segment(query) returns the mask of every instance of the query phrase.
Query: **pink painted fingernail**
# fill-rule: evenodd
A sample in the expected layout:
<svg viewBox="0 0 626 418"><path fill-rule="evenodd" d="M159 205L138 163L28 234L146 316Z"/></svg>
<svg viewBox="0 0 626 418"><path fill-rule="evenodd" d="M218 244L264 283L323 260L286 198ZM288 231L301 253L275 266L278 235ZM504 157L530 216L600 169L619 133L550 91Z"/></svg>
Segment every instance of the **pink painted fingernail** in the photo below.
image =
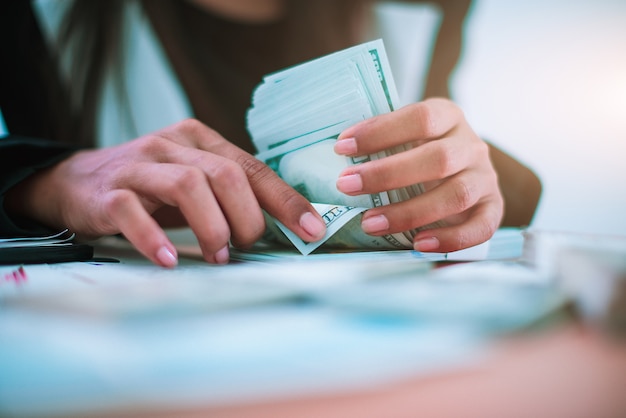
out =
<svg viewBox="0 0 626 418"><path fill-rule="evenodd" d="M345 138L337 140L334 146L334 150L337 154L344 155L351 155L356 154L357 148L356 139L352 137L348 138Z"/></svg>
<svg viewBox="0 0 626 418"><path fill-rule="evenodd" d="M439 248L440 244L439 240L435 237L430 237L426 238L422 238L414 242L414 250L422 252L434 251Z"/></svg>
<svg viewBox="0 0 626 418"><path fill-rule="evenodd" d="M363 183L360 174L350 174L352 175L347 175L339 177L336 183L336 186L338 190L344 193L353 193L360 192L363 188Z"/></svg>
<svg viewBox="0 0 626 418"><path fill-rule="evenodd" d="M314 241L317 241L323 238L326 232L326 227L324 223L320 219L310 212L305 212L301 217L299 221L300 226L310 235L314 238Z"/></svg>
<svg viewBox="0 0 626 418"><path fill-rule="evenodd" d="M378 215L376 216L372 216L362 220L361 226L364 232L369 234L381 232L389 229L389 222L386 216L382 215Z"/></svg>
<svg viewBox="0 0 626 418"><path fill-rule="evenodd" d="M216 263L221 264L227 264L229 261L229 247L230 246L226 245L215 254L215 259Z"/></svg>
<svg viewBox="0 0 626 418"><path fill-rule="evenodd" d="M175 267L178 262L176 255L167 247L163 245L158 251L156 256L159 261L163 266L170 267Z"/></svg>

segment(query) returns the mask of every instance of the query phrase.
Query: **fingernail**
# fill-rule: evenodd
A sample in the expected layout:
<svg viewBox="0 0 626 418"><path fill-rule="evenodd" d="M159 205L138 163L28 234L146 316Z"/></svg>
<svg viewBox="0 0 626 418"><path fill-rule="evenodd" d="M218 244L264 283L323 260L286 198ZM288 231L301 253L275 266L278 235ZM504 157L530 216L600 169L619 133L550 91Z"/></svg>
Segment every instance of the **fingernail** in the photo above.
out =
<svg viewBox="0 0 626 418"><path fill-rule="evenodd" d="M159 262L163 265L167 267L173 267L177 265L177 258L175 254L167 247L163 245L158 251L156 255Z"/></svg>
<svg viewBox="0 0 626 418"><path fill-rule="evenodd" d="M227 245L224 247L215 254L215 259L216 263L221 264L227 264L229 261L229 246Z"/></svg>
<svg viewBox="0 0 626 418"><path fill-rule="evenodd" d="M339 177L336 183L336 186L339 191L346 193L353 193L361 191L363 188L362 178L361 178L360 174L350 174L352 175L347 175Z"/></svg>
<svg viewBox="0 0 626 418"><path fill-rule="evenodd" d="M310 212L305 212L301 217L299 223L302 228L310 235L314 238L314 242L323 238L326 232L326 227L324 223L320 219Z"/></svg>
<svg viewBox="0 0 626 418"><path fill-rule="evenodd" d="M440 245L439 240L435 237L430 237L426 238L422 238L414 242L414 250L422 252L433 251L438 249Z"/></svg>
<svg viewBox="0 0 626 418"><path fill-rule="evenodd" d="M334 146L334 150L337 154L344 155L349 155L356 154L357 148L356 139L352 137L348 138L345 138L337 140Z"/></svg>
<svg viewBox="0 0 626 418"><path fill-rule="evenodd" d="M357 127L362 123L360 122L347 128L342 131L338 137L338 139L352 138L355 137L355 134L357 130Z"/></svg>
<svg viewBox="0 0 626 418"><path fill-rule="evenodd" d="M373 216L363 219L361 225L363 231L369 234L389 230L389 222L385 215L377 215L377 216Z"/></svg>

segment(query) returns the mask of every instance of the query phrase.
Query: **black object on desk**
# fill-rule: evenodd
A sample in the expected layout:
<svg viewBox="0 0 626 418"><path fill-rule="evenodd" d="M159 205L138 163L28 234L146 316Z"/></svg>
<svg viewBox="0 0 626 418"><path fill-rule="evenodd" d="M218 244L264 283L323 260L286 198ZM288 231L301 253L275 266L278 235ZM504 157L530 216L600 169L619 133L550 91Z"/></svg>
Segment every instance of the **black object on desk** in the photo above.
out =
<svg viewBox="0 0 626 418"><path fill-rule="evenodd" d="M93 258L94 250L92 246L86 244L72 243L66 243L62 245L52 245L30 246L0 248L0 265L27 264L55 263L75 261L85 261Z"/></svg>

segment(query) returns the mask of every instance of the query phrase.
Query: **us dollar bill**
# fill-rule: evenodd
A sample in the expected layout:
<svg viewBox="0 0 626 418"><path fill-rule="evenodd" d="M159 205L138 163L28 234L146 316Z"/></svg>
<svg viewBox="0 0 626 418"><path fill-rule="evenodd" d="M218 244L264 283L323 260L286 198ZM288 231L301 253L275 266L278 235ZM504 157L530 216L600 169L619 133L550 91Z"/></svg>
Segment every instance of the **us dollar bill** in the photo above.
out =
<svg viewBox="0 0 626 418"><path fill-rule="evenodd" d="M399 100L382 40L379 39L322 57L266 76L253 93L251 106L247 113L247 128L258 151L256 157L267 164L284 180L309 200L325 221L328 229L325 238L315 243L305 243L280 223L274 224L301 253L307 254L322 245L347 248L371 249L378 248L411 248L416 230L376 237L365 234L360 227L361 214L367 209L407 200L422 193L424 188L420 183L400 189L356 196L345 195L336 189L336 181L341 171L347 167L406 151L408 146L395 147L375 154L355 157L338 156L333 149L336 139L344 129L370 117L392 111L397 108ZM282 234L275 233L279 240Z"/></svg>

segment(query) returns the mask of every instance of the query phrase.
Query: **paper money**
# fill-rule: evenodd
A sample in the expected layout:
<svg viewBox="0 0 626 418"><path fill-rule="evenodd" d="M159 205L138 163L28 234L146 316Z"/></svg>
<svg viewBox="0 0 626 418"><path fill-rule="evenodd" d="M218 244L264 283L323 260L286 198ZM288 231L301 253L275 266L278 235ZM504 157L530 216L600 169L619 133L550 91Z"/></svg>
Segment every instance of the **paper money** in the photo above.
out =
<svg viewBox="0 0 626 418"><path fill-rule="evenodd" d="M400 146L367 156L351 157L340 156L334 153L333 147L339 134L345 129L367 118L392 111L397 108L399 100L382 40L379 39L322 57L266 76L253 93L252 104L247 114L247 128L258 151L257 158L269 165L276 173L311 202L320 203L314 205L327 224L328 232L322 240L314 243L305 243L279 223L277 224L287 237L304 255L323 245L353 248L412 248L412 239L417 230L376 237L365 234L360 227L361 213L368 209L409 199L424 192L422 185L417 184L404 188L366 195L348 196L336 190L336 181L341 171L348 166L374 160L407 150L409 146Z"/></svg>

